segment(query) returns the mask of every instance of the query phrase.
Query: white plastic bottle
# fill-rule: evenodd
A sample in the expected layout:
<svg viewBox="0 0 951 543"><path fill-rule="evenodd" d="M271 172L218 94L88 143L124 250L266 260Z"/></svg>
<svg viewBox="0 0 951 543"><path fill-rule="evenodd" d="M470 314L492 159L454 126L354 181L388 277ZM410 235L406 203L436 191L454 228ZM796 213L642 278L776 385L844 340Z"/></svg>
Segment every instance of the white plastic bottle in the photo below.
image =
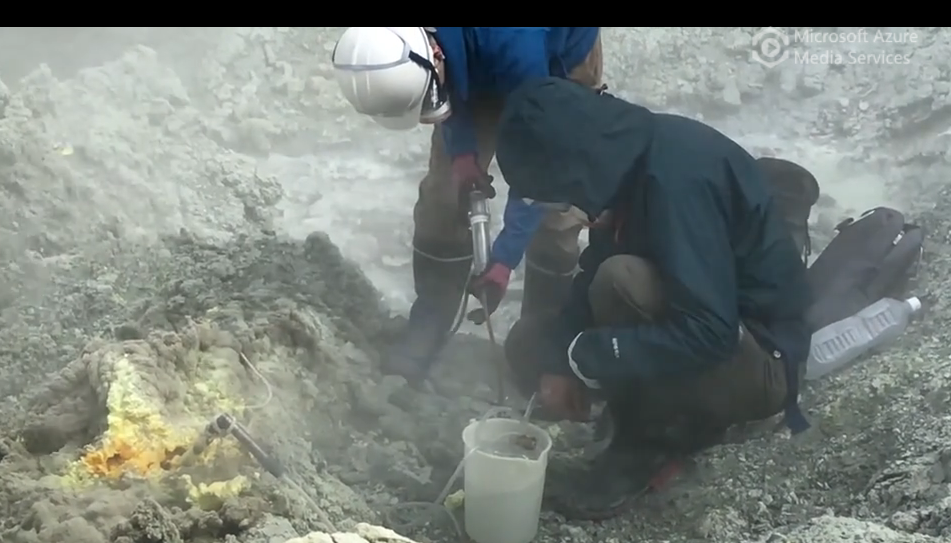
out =
<svg viewBox="0 0 951 543"><path fill-rule="evenodd" d="M862 355L896 340L906 329L912 317L921 307L921 302L916 296L903 301L887 298L881 299L849 317L828 325L813 333L805 378L809 380L817 379L849 364Z"/></svg>

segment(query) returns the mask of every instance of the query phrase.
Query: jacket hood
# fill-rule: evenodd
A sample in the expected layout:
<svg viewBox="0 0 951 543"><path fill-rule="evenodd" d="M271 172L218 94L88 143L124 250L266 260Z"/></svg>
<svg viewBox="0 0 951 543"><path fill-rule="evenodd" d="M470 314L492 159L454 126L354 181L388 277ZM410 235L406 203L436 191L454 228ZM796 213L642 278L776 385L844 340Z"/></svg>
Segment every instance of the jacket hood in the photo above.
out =
<svg viewBox="0 0 951 543"><path fill-rule="evenodd" d="M619 193L640 159L649 149L653 137L654 115L649 110L568 80L548 78L524 83L507 97L499 125L497 160L505 180L516 196L544 202L569 203L583 211L592 219L609 207L615 195Z"/></svg>

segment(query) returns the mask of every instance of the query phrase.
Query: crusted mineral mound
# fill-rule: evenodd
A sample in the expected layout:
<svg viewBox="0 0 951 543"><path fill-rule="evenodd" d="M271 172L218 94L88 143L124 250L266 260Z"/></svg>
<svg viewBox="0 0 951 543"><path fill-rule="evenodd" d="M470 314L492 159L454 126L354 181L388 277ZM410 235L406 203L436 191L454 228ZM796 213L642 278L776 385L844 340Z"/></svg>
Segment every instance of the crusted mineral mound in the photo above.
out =
<svg viewBox="0 0 951 543"><path fill-rule="evenodd" d="M151 300L126 315L127 321L112 331L112 338L90 341L76 359L21 399L20 411L6 415L6 446L0 466L0 492L5 505L3 541L56 541L59 534L89 533L88 541L123 541L148 524L145 518L168 516L173 525L150 541L180 541L242 533L267 514L289 517L303 532L310 528L332 529L345 518L372 520L375 516L361 499L335 477L315 472L320 463L315 444L345 439L348 432L330 421L344 419L349 411L349 382L370 370L372 348L366 336L378 334L385 321L375 291L323 236L313 236L305 243L291 243L264 235L239 238L230 246L204 245L186 237L167 238L162 246L173 254L162 266L167 275ZM230 435L208 435L207 426L222 414L231 415L283 467L292 487L273 477Z"/></svg>
<svg viewBox="0 0 951 543"><path fill-rule="evenodd" d="M15 542L165 542L229 540L280 541L313 531L384 541L388 533L355 525L381 516L327 468L327 460L356 439L346 424L356 392L372 383L373 340L388 321L378 292L323 234L292 242L267 230L280 189L275 180L258 174L254 159L226 148L229 113L201 113L202 94L190 95L177 75L151 49L130 48L119 60L58 80L44 65L16 85L13 93L0 83L0 262L0 388L3 392L0 425L0 540ZM219 420L241 426L267 454L265 465L229 432L214 431ZM218 76L217 51L206 64L205 75ZM276 463L283 469L280 480L267 471Z"/></svg>

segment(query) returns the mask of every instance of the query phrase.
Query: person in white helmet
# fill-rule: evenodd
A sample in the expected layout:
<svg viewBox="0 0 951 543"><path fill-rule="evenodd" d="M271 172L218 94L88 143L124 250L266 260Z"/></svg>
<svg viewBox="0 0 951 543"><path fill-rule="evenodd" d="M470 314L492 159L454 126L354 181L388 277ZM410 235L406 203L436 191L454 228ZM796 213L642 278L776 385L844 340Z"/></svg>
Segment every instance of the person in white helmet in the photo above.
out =
<svg viewBox="0 0 951 543"><path fill-rule="evenodd" d="M505 96L526 80L551 76L569 79L594 89L602 86L602 59L599 27L350 27L338 41L332 55L337 81L345 97L357 111L390 129L407 129L422 124L434 124L428 172L420 183L418 199L414 209L413 269L417 297L410 312L409 329L397 347L384 359L383 370L415 380L425 376L447 338L467 283L472 256L464 196L475 186L494 196L486 170L494 155L496 128ZM489 313L495 310L506 292L511 272L528 252L522 315L556 313L567 295L578 256L578 238L584 218L575 211L555 211L532 205L511 192L504 214L504 226L492 249L492 261L484 274L468 285L471 293L487 297Z"/></svg>

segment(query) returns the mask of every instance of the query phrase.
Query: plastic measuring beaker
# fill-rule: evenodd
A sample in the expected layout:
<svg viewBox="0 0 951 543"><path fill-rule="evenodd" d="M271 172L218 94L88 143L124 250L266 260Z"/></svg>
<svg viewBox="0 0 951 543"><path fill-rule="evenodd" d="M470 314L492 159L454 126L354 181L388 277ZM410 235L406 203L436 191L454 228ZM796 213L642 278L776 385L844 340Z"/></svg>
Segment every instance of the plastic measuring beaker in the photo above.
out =
<svg viewBox="0 0 951 543"><path fill-rule="evenodd" d="M537 426L523 421L503 418L492 418L481 421L474 421L465 428L462 435L466 454L464 467L465 523L466 533L477 543L529 543L537 532L543 494L548 457L552 442L548 432Z"/></svg>

